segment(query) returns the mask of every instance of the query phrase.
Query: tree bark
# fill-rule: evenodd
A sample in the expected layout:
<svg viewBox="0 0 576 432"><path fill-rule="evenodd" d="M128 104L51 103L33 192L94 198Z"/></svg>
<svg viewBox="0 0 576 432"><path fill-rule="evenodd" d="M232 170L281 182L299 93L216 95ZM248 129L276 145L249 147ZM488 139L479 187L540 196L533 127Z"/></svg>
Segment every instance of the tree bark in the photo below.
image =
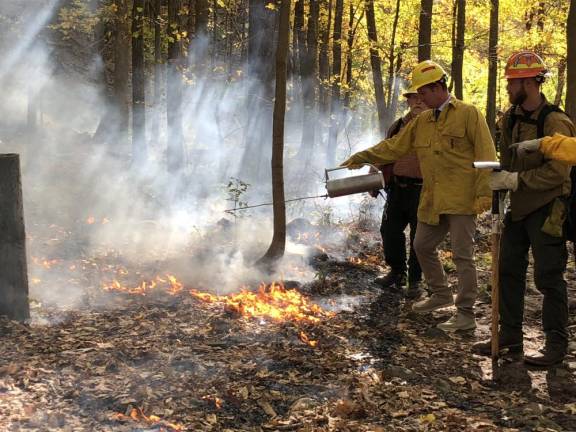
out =
<svg viewBox="0 0 576 432"><path fill-rule="evenodd" d="M486 119L493 139L495 139L496 117L496 102L497 80L497 61L498 57L497 53L498 37L499 27L498 29L499 0L491 0L489 39L488 56L489 60L488 83L487 96Z"/></svg>
<svg viewBox="0 0 576 432"><path fill-rule="evenodd" d="M346 110L350 109L352 78L352 52L354 40L354 8L352 3L350 3L349 8L349 17L347 39L346 73L345 77L346 86L344 94L344 106Z"/></svg>
<svg viewBox="0 0 576 432"><path fill-rule="evenodd" d="M418 53L418 62L431 59L431 44L432 22L433 0L421 0L421 5L419 21Z"/></svg>
<svg viewBox="0 0 576 432"><path fill-rule="evenodd" d="M558 67L558 77L556 89L556 94L554 100L554 104L560 106L562 102L562 98L564 90L565 83L566 67L566 58L561 58Z"/></svg>
<svg viewBox="0 0 576 432"><path fill-rule="evenodd" d="M454 87L454 93L456 97L461 100L463 99L463 63L464 57L465 15L466 0L457 0L455 4L457 10L456 17L455 40L452 52L452 59L451 76Z"/></svg>
<svg viewBox="0 0 576 432"><path fill-rule="evenodd" d="M151 17L153 21L154 35L154 98L150 143L158 143L160 139L161 103L162 105L162 86L161 84L164 79L163 68L162 43L161 12L161 0L153 0L151 7Z"/></svg>
<svg viewBox="0 0 576 432"><path fill-rule="evenodd" d="M390 47L388 58L389 64L388 68L387 89L386 112L384 124L387 125L391 124L394 118L396 111L396 105L397 89L394 59L396 46L395 48L397 30L400 10L400 1L397 0L392 32ZM396 70L399 71L398 65L396 65ZM382 134L384 137L386 132Z"/></svg>
<svg viewBox="0 0 576 432"><path fill-rule="evenodd" d="M182 124L182 73L180 69L181 63L182 42L180 37L181 27L180 18L178 14L181 6L180 0L168 0L168 45L167 68L167 90L166 94L167 114L167 171L173 173L180 171L184 167L185 157Z"/></svg>
<svg viewBox="0 0 576 432"><path fill-rule="evenodd" d="M315 144L317 111L316 96L318 85L317 73L318 55L318 39L319 0L310 0L310 9L307 24L306 46L305 57L301 64L301 76L302 82L304 111L301 144L298 154L298 160L304 160L304 166L307 166Z"/></svg>
<svg viewBox="0 0 576 432"><path fill-rule="evenodd" d="M566 96L565 111L572 119L576 121L576 0L571 0L566 27L567 43L567 57Z"/></svg>
<svg viewBox="0 0 576 432"><path fill-rule="evenodd" d="M10 319L22 321L29 319L28 284L25 238L25 230L23 210L23 202L20 169L19 154L2 154L0 158L0 315L5 315Z"/></svg>
<svg viewBox="0 0 576 432"><path fill-rule="evenodd" d="M195 37L203 35L205 36L208 35L208 26L210 9L208 0L195 0Z"/></svg>
<svg viewBox="0 0 576 432"><path fill-rule="evenodd" d="M377 109L379 130L382 138L386 135L386 106L381 67L381 60L377 46L378 43L374 9L374 0L366 0L365 5L368 37L370 46L370 58L375 96L375 100ZM399 5L400 0L397 0L397 5Z"/></svg>
<svg viewBox="0 0 576 432"><path fill-rule="evenodd" d="M144 163L147 154L146 143L145 85L144 43L144 30L143 26L145 7L145 0L133 0L132 28L132 163L135 167L139 167Z"/></svg>
<svg viewBox="0 0 576 432"><path fill-rule="evenodd" d="M241 174L243 179L261 182L266 180L265 175L269 172L265 167L271 155L269 141L272 131L272 103L274 95L274 63L269 60L274 57L277 12L265 7L269 0L249 0L249 17L248 56L247 77L250 84L247 90L249 94L247 98L250 112L247 112L245 134L244 140L246 144L240 165Z"/></svg>
<svg viewBox="0 0 576 432"><path fill-rule="evenodd" d="M284 255L286 240L286 217L284 187L283 164L284 142L284 126L286 103L286 91L287 57L289 42L290 0L281 0L278 39L276 54L276 76L273 118L272 151L272 176L273 196L274 230L272 241L270 247L259 262L270 264L275 262Z"/></svg>
<svg viewBox="0 0 576 432"><path fill-rule="evenodd" d="M333 35L333 45L332 58L333 64L331 78L331 92L330 123L329 136L327 154L327 162L328 166L334 166L336 159L337 141L340 125L340 112L341 108L340 103L341 76L342 60L341 55L342 51L341 46L343 7L343 0L336 0Z"/></svg>
<svg viewBox="0 0 576 432"><path fill-rule="evenodd" d="M330 34L332 15L332 0L327 0L328 12L328 16L325 25L320 27L320 37L321 41L319 57L319 66L320 88L320 108L322 113L326 115L329 111L330 103L330 96L328 84L330 73L329 56Z"/></svg>

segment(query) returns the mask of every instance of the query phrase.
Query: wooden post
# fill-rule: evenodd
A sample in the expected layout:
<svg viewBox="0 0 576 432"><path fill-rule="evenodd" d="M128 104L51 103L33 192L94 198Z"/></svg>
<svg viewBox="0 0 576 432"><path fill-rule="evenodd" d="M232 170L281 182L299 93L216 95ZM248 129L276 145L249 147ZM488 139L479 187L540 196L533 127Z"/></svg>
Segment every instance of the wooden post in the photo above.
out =
<svg viewBox="0 0 576 432"><path fill-rule="evenodd" d="M25 232L19 154L0 154L0 315L5 315L11 319L23 321L29 318L28 285L25 238Z"/></svg>

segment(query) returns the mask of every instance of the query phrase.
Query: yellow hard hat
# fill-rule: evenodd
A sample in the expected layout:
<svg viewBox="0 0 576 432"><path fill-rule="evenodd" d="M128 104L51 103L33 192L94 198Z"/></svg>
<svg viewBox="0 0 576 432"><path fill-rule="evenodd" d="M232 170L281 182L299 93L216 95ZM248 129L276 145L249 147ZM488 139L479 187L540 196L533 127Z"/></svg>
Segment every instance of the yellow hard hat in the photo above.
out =
<svg viewBox="0 0 576 432"><path fill-rule="evenodd" d="M419 63L413 70L411 79L412 83L411 89L417 90L422 87L429 84L439 81L447 76L447 75L443 68L438 64L430 60L426 60Z"/></svg>
<svg viewBox="0 0 576 432"><path fill-rule="evenodd" d="M417 90L418 89L413 86L412 85L406 89L403 93L403 96L406 97L407 97L412 94L418 94Z"/></svg>

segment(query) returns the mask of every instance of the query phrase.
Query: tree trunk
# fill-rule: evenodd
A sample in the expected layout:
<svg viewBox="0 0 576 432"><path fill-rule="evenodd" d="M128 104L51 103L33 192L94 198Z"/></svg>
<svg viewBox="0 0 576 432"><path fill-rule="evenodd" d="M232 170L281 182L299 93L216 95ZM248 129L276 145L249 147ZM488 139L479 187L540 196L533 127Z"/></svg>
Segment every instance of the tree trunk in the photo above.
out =
<svg viewBox="0 0 576 432"><path fill-rule="evenodd" d="M168 0L168 45L167 68L167 90L166 94L167 114L167 171L173 173L180 171L184 166L185 157L182 126L182 72L180 68L182 45L180 34L181 30L179 12L181 5L180 0Z"/></svg>
<svg viewBox="0 0 576 432"><path fill-rule="evenodd" d="M139 167L144 163L147 154L146 145L145 89L144 37L144 30L143 26L145 6L145 0L133 0L132 30L132 163L135 167Z"/></svg>
<svg viewBox="0 0 576 432"><path fill-rule="evenodd" d="M346 85L344 95L344 106L348 113L350 107L352 79L352 51L354 40L354 8L352 3L350 3L349 8L349 17L347 39L346 73L345 78Z"/></svg>
<svg viewBox="0 0 576 432"><path fill-rule="evenodd" d="M370 45L370 58L377 111L379 130L382 138L386 135L386 107L383 84L380 56L377 47L378 42L377 37L377 33L374 10L374 0L366 0L365 5L368 37ZM399 5L400 0L397 0L397 5Z"/></svg>
<svg viewBox="0 0 576 432"><path fill-rule="evenodd" d="M562 98L564 90L565 83L566 65L566 58L561 58L558 67L558 77L556 90L556 94L554 100L554 104L560 106L562 102Z"/></svg>
<svg viewBox="0 0 576 432"><path fill-rule="evenodd" d="M432 22L433 0L421 0L421 7L419 21L418 51L418 62L431 59L431 44Z"/></svg>
<svg viewBox="0 0 576 432"><path fill-rule="evenodd" d="M195 37L204 36L208 35L208 26L210 9L208 0L195 0Z"/></svg>
<svg viewBox="0 0 576 432"><path fill-rule="evenodd" d="M461 100L463 99L463 62L465 45L464 47L465 25L465 14L466 0L457 0L455 4L457 11L456 18L455 41L452 52L452 65L451 70L452 80L454 87L454 93L456 97Z"/></svg>
<svg viewBox="0 0 576 432"><path fill-rule="evenodd" d="M265 181L265 175L269 172L264 168L271 155L270 151L269 138L272 132L272 103L274 95L274 63L270 61L274 54L276 31L276 12L267 8L268 0L250 0L249 7L248 67L247 78L251 84L248 90L248 105L250 110L247 114L244 140L246 144L240 165L242 178L251 181Z"/></svg>
<svg viewBox="0 0 576 432"><path fill-rule="evenodd" d="M384 124L387 125L391 124L394 118L396 112L397 96L397 91L395 68L394 60L395 54L395 45L400 9L400 0L397 0L392 32L389 55L388 53L389 67L388 67L387 90L386 113ZM398 65L396 65L396 70L399 71ZM382 135L385 136L385 131Z"/></svg>
<svg viewBox="0 0 576 432"><path fill-rule="evenodd" d="M495 139L496 115L496 102L497 78L497 63L498 57L497 53L498 37L499 27L498 29L499 0L491 0L489 39L488 56L489 60L488 85L486 115L486 119L493 139Z"/></svg>
<svg viewBox="0 0 576 432"><path fill-rule="evenodd" d="M161 0L153 0L151 7L151 17L153 21L154 33L154 96L153 113L150 142L158 144L160 140L160 130L162 95L162 86L161 84L164 78L163 73L162 43L161 12Z"/></svg>
<svg viewBox="0 0 576 432"><path fill-rule="evenodd" d="M327 162L328 166L334 166L336 161L337 140L340 126L340 112L341 108L340 103L341 75L342 62L341 55L341 44L343 9L343 0L336 0L335 9L334 27L333 32L333 47L332 56L333 62L331 78L331 87L332 91L331 98L329 138L327 153Z"/></svg>
<svg viewBox="0 0 576 432"><path fill-rule="evenodd" d="M317 111L316 98L316 93L318 85L317 73L318 51L318 39L319 0L310 0L310 8L307 25L307 35L305 57L301 64L301 73L303 92L303 97L304 111L301 144L298 154L297 160L304 160L304 168L308 165L315 143Z"/></svg>
<svg viewBox="0 0 576 432"><path fill-rule="evenodd" d="M565 112L576 122L576 0L571 0L566 27L567 37L567 58L566 95Z"/></svg>
<svg viewBox="0 0 576 432"><path fill-rule="evenodd" d="M272 151L272 178L273 196L274 230L272 241L270 247L259 262L270 264L275 262L284 255L286 240L286 219L283 168L284 138L284 126L286 103L286 83L287 57L289 42L290 0L281 0L278 39L276 54L276 76L273 118Z"/></svg>
<svg viewBox="0 0 576 432"><path fill-rule="evenodd" d="M330 33L332 17L332 0L327 0L328 12L328 16L325 25L320 27L320 37L321 41L319 57L319 66L320 88L320 109L323 114L327 114L329 112L330 102L330 96L328 84L330 72L329 69L329 51Z"/></svg>
<svg viewBox="0 0 576 432"><path fill-rule="evenodd" d="M15 154L2 154L0 158L0 315L5 315L10 319L23 321L29 318L27 263L26 261L25 230L23 210L23 203L19 156Z"/></svg>

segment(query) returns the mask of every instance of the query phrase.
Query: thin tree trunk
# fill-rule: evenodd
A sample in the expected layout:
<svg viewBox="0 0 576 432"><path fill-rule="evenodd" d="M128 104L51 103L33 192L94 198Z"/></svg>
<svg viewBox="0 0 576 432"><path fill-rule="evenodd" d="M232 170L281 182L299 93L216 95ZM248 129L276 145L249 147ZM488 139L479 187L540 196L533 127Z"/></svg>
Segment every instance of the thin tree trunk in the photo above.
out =
<svg viewBox="0 0 576 432"><path fill-rule="evenodd" d="M208 26L210 9L208 0L195 0L195 37L204 36L208 35Z"/></svg>
<svg viewBox="0 0 576 432"><path fill-rule="evenodd" d="M328 17L325 26L321 26L320 36L321 42L320 49L319 62L320 90L320 108L322 113L326 115L329 111L330 101L330 96L328 84L330 74L329 57L329 51L330 33L332 17L332 0L327 0L328 10Z"/></svg>
<svg viewBox="0 0 576 432"><path fill-rule="evenodd" d="M340 97L342 60L341 55L342 50L341 46L343 7L343 0L336 0L333 36L333 45L332 58L333 64L331 78L331 87L332 91L331 98L330 121L329 137L327 153L327 162L329 166L334 166L336 159L337 141L340 124Z"/></svg>
<svg viewBox="0 0 576 432"><path fill-rule="evenodd" d="M1 154L0 159L0 218L2 225L0 232L0 315L4 315L11 319L23 321L29 318L28 283L25 239L26 240L23 210L23 203L19 155L15 154Z"/></svg>
<svg viewBox="0 0 576 432"><path fill-rule="evenodd" d="M298 154L298 160L305 160L304 167L308 164L310 156L312 153L315 143L317 111L316 96L318 85L317 73L318 55L318 39L319 0L310 0L310 10L307 25L306 55L304 60L301 65L304 111L301 144Z"/></svg>
<svg viewBox="0 0 576 432"><path fill-rule="evenodd" d="M396 88L395 82L396 82L395 66L394 62L396 37L400 10L400 0L397 0L392 32L390 47L388 58L389 63L388 67L387 88L386 114L385 117L385 125L390 124L393 120L396 111L395 108L393 109L392 105L396 106L395 93L394 89Z"/></svg>
<svg viewBox="0 0 576 432"><path fill-rule="evenodd" d="M284 186L283 164L284 142L284 126L286 103L286 89L287 57L289 42L290 0L281 0L279 25L278 42L276 52L276 78L273 116L272 151L272 178L273 196L274 230L272 241L270 247L260 261L261 263L272 264L284 255L286 240L286 216Z"/></svg>
<svg viewBox="0 0 576 432"><path fill-rule="evenodd" d="M556 89L556 94L554 100L554 104L560 106L562 102L562 98L564 90L565 83L566 67L566 58L562 58L559 63L558 68L558 77Z"/></svg>
<svg viewBox="0 0 576 432"><path fill-rule="evenodd" d="M182 72L179 70L182 47L180 35L181 30L179 13L181 5L180 0L168 0L168 41L167 74L167 89L166 94L167 116L167 171L173 173L180 171L184 166L185 157L182 126Z"/></svg>
<svg viewBox="0 0 576 432"><path fill-rule="evenodd" d="M377 37L377 33L374 10L374 0L366 0L365 5L368 37L370 45L370 58L377 111L379 129L381 137L386 136L386 108L381 67L381 59L377 47L378 42ZM397 7L399 4L400 0L397 0Z"/></svg>
<svg viewBox="0 0 576 432"><path fill-rule="evenodd" d="M133 5L132 28L132 162L135 167L139 167L144 163L147 154L146 145L146 124L145 101L145 74L144 51L144 29L143 25L145 6L145 0L134 0Z"/></svg>
<svg viewBox="0 0 576 432"><path fill-rule="evenodd" d="M158 144L160 139L160 127L161 115L162 93L163 69L162 48L161 7L161 0L153 0L151 7L151 17L153 21L154 33L154 94L153 117L152 121L150 142Z"/></svg>
<svg viewBox="0 0 576 432"><path fill-rule="evenodd" d="M455 4L457 11L456 18L455 41L452 52L452 65L451 69L452 81L454 85L454 93L457 99L463 99L463 64L464 56L465 16L466 0L457 0Z"/></svg>
<svg viewBox="0 0 576 432"><path fill-rule="evenodd" d="M567 43L567 57L566 96L565 111L572 119L576 121L576 0L571 0L566 27Z"/></svg>
<svg viewBox="0 0 576 432"><path fill-rule="evenodd" d="M497 56L498 34L499 30L498 26L499 4L499 0L491 0L489 39L488 55L489 59L488 85L486 115L486 119L493 139L495 139L496 115L496 101L497 79Z"/></svg>
<svg viewBox="0 0 576 432"><path fill-rule="evenodd" d="M421 5L419 21L418 53L418 62L431 59L431 45L432 23L433 0L421 0Z"/></svg>
<svg viewBox="0 0 576 432"><path fill-rule="evenodd" d="M352 77L352 51L354 39L354 8L352 3L350 3L349 8L349 17L347 39L347 45L346 68L346 79L345 77L346 86L344 94L344 106L348 111L350 108Z"/></svg>

